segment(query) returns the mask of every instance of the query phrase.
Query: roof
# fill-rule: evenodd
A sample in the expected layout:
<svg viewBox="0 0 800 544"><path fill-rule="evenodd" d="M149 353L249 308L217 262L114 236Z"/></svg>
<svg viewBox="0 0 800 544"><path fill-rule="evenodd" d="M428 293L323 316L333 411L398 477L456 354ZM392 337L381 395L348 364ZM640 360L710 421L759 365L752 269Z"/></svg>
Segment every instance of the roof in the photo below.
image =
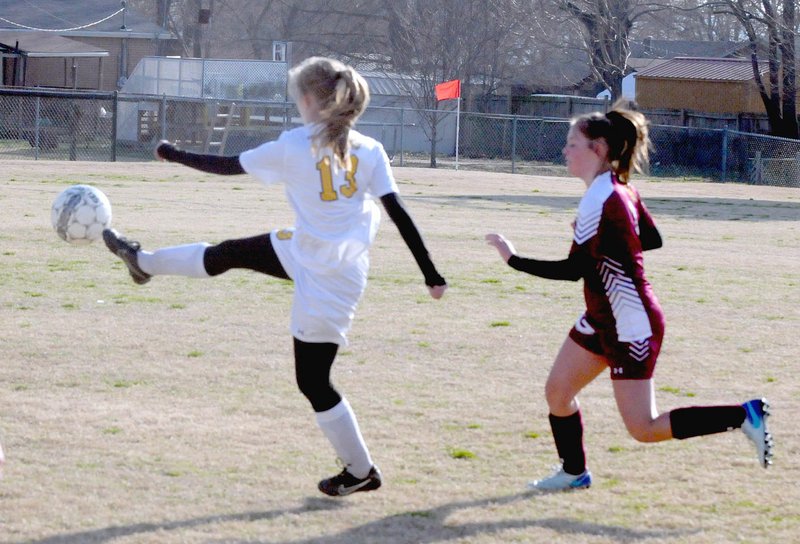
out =
<svg viewBox="0 0 800 544"><path fill-rule="evenodd" d="M376 96L382 95L391 96L404 96L408 94L419 85L414 79L409 76L400 74L375 71L361 71L360 75L364 78L368 85L371 95Z"/></svg>
<svg viewBox="0 0 800 544"><path fill-rule="evenodd" d="M749 59L722 58L701 58L679 57L645 69L638 72L637 78L681 79L690 80L723 81L749 81L754 79L752 64ZM768 68L761 63L762 74Z"/></svg>
<svg viewBox="0 0 800 544"><path fill-rule="evenodd" d="M636 71L640 71L657 66L666 62L671 59L659 59L639 58L629 57L627 64L628 68Z"/></svg>
<svg viewBox="0 0 800 544"><path fill-rule="evenodd" d="M127 6L123 9L119 0L27 0L23 2L16 0L0 0L0 30L35 31L45 31L60 35L90 36L99 34L106 35L124 34L128 37L137 38L153 38L156 34L160 39L170 38L169 33L146 17Z"/></svg>
<svg viewBox="0 0 800 544"><path fill-rule="evenodd" d="M723 58L734 56L747 46L747 42L721 41L664 40L657 40L650 38L645 38L644 40L631 42L631 48L630 57L635 58L651 58L666 59L678 57L690 57Z"/></svg>
<svg viewBox="0 0 800 544"><path fill-rule="evenodd" d="M105 57L110 54L106 50L54 34L45 32L17 31L6 31L0 30L0 51L8 53L14 53L18 51L23 55L30 57Z"/></svg>

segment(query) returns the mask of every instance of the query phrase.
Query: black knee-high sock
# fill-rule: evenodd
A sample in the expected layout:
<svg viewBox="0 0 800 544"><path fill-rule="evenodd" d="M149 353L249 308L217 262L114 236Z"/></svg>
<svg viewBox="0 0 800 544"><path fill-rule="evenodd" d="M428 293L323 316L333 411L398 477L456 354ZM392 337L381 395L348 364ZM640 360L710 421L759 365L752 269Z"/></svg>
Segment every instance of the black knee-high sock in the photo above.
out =
<svg viewBox="0 0 800 544"><path fill-rule="evenodd" d="M569 416L563 417L550 414L549 419L557 451L563 465L563 470L570 474L578 475L583 473L587 467L583 445L583 427L581 414L579 410Z"/></svg>
<svg viewBox="0 0 800 544"><path fill-rule="evenodd" d="M669 415L673 438L682 439L718 433L741 427L746 416L745 409L740 405L732 405L730 406L701 406L680 408L670 411Z"/></svg>

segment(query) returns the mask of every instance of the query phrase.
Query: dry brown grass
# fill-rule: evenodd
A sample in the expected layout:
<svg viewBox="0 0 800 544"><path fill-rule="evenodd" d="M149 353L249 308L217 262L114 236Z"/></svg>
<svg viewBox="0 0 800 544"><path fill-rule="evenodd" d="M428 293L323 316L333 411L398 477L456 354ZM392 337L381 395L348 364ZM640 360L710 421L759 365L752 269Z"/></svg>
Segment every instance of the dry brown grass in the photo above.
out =
<svg viewBox="0 0 800 544"><path fill-rule="evenodd" d="M582 182L560 178L406 168L395 171L405 199L451 287L441 302L428 298L420 275L392 224L384 224L374 249L372 276L347 347L335 366L335 381L350 399L386 483L380 491L335 501L318 494L315 481L336 471L333 452L316 427L311 410L294 386L288 320L291 289L282 282L242 271L205 281L168 277L138 288L103 246L72 247L58 239L49 226L49 205L66 184L89 183L102 188L114 203L114 224L149 247L253 234L292 222L280 187L263 188L248 177L216 178L170 164L11 162L3 163L0 236L1 297L0 434L8 460L0 491L0 541L42 543L139 542L340 543L640 542L657 543L792 542L800 532L797 332L800 327L800 194L798 190L718 184L638 182L666 238L665 248L646 254L649 275L667 313L668 331L655 379L662 411L687 404L734 403L765 394L774 404L775 466L764 472L741 432L647 446L628 438L615 409L607 377L597 380L583 394L587 450L596 485L586 492L537 496L523 493L526 480L546 473L555 460L541 389L552 358L583 304L579 285L535 279L508 269L482 240L487 231L503 231L524 255L561 258L569 247L569 224L582 189ZM474 453L474 458L455 458L458 451Z"/></svg>

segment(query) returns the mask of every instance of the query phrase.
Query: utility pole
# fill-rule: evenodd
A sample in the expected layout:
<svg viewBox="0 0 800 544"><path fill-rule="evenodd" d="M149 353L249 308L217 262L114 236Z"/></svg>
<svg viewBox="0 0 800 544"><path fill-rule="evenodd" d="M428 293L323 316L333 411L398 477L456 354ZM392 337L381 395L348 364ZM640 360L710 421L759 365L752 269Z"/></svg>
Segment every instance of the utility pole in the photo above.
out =
<svg viewBox="0 0 800 544"><path fill-rule="evenodd" d="M202 0L197 0L198 16L193 43L193 56L196 58L202 58L202 38L204 26L210 22L211 13L211 9L202 7L203 3Z"/></svg>
<svg viewBox="0 0 800 544"><path fill-rule="evenodd" d="M156 0L156 18L155 23L165 30L168 30L169 16L169 12L171 0ZM164 56L166 52L165 41L159 39L157 49L157 56Z"/></svg>

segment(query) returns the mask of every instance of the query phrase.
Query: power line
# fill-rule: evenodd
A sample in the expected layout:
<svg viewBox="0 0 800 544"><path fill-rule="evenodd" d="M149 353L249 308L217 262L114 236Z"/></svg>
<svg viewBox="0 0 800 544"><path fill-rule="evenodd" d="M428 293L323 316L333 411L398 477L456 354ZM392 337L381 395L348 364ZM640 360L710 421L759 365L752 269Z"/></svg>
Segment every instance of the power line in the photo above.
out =
<svg viewBox="0 0 800 544"><path fill-rule="evenodd" d="M29 30L48 32L64 32L84 29L104 22L125 11L125 8L123 7L110 15L99 20L83 25L71 28L51 29L40 28L29 26L0 17L0 21L13 25L17 27Z"/></svg>

